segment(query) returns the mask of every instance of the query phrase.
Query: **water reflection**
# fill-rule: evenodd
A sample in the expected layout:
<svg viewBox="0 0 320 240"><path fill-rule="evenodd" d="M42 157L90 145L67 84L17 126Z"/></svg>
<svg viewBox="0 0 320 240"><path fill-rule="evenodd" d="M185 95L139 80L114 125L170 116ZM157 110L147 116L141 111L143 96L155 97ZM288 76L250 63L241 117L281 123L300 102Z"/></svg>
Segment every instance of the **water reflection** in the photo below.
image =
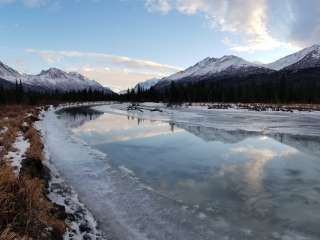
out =
<svg viewBox="0 0 320 240"><path fill-rule="evenodd" d="M149 138L168 134L173 133L174 129L173 125L168 126L168 124L163 122L159 122L147 120L142 119L133 117L107 114L103 114L98 116L94 121L85 121L79 126L73 129L74 132L80 135L86 141L91 144L95 145L112 143L117 142L123 142L136 139Z"/></svg>
<svg viewBox="0 0 320 240"><path fill-rule="evenodd" d="M240 130L232 131L171 122L151 121L127 116L97 113L91 114L86 113L78 125L73 127L73 132L90 145L108 154L114 167L129 168L143 182L150 186L157 192L188 205L200 208L208 214L222 214L238 221L240 217L248 221L252 217L265 220L271 224L288 224L297 228L312 230L320 235L315 223L320 222L320 182L319 139L315 137L311 138L280 134L267 136L260 133ZM77 115L70 115L78 120L81 118L78 111ZM68 115L62 117L69 119Z"/></svg>
<svg viewBox="0 0 320 240"><path fill-rule="evenodd" d="M100 116L104 114L103 112L95 110L90 108L84 107L71 107L73 108L63 109L56 112L60 118L63 118L68 126L73 128L82 126L84 124L89 121L95 120L96 119Z"/></svg>

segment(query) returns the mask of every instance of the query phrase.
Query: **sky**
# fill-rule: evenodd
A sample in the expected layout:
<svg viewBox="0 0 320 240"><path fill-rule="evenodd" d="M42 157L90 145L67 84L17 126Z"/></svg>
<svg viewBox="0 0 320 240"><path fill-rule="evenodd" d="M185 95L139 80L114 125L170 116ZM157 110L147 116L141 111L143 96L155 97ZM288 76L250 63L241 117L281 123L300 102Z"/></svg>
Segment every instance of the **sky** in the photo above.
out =
<svg viewBox="0 0 320 240"><path fill-rule="evenodd" d="M184 69L207 57L221 57L225 55L236 55L251 61L267 63L306 47L320 43L320 0L159 0L0 0L0 60L21 72L35 74L44 69L55 67L68 71L77 71L117 91L132 87L138 82L155 77L160 78Z"/></svg>

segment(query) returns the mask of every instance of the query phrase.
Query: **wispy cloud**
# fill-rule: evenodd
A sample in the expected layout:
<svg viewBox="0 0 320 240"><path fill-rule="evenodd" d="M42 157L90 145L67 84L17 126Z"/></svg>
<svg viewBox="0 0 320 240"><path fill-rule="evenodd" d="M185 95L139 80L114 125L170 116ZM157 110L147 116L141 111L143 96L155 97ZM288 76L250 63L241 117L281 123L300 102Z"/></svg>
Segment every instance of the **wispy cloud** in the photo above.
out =
<svg viewBox="0 0 320 240"><path fill-rule="evenodd" d="M180 68L173 66L159 63L148 60L134 59L124 56L110 55L110 54L91 52L69 51L58 51L46 50L26 49L26 52L35 54L45 59L48 63L53 64L60 61L64 58L82 58L83 60L88 59L95 60L99 62L104 61L102 64L106 64L106 63L115 67L123 69L124 68L131 69L134 71L140 71L152 73L169 74L176 71L181 70Z"/></svg>
<svg viewBox="0 0 320 240"><path fill-rule="evenodd" d="M170 0L146 0L145 3L146 8L150 11L152 12L153 11L164 13L164 14L169 12L172 8L172 1Z"/></svg>
<svg viewBox="0 0 320 240"><path fill-rule="evenodd" d="M61 66L66 70L73 71L77 71L89 77L98 81L104 85L109 86L115 89L125 89L134 85L138 82L144 80L155 77L160 78L171 74L181 70L181 68L148 60L135 59L124 56L120 56L102 53L92 52L70 51L36 50L38 49L26 49L25 51L30 54L37 56L44 60L51 66Z"/></svg>

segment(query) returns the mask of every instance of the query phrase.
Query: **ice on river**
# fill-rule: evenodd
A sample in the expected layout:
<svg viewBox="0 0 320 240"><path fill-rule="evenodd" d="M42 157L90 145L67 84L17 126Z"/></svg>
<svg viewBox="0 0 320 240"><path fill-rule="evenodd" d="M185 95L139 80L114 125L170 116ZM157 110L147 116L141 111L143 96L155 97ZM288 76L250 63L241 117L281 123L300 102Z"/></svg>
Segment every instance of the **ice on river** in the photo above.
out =
<svg viewBox="0 0 320 240"><path fill-rule="evenodd" d="M126 111L126 104L112 104L92 108L74 109L68 114L56 114L54 110L47 111L40 125L45 134L46 149L50 152L50 159L65 180L77 193L80 199L90 210L108 239L259 239L319 239L320 233L316 226L319 221L320 173L319 153L320 117L317 113L257 113L245 111L229 111L208 110L200 108L167 108L162 105L146 105L143 112ZM153 107L162 108L162 112L149 111ZM301 162L299 158L305 158L305 162Z"/></svg>

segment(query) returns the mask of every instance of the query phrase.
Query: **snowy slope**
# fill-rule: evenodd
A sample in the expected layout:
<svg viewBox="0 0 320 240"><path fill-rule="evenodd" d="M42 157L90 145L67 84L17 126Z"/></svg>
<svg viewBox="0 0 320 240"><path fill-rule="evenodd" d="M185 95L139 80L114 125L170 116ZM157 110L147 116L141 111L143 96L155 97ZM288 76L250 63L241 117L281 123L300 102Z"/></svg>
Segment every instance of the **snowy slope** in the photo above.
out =
<svg viewBox="0 0 320 240"><path fill-rule="evenodd" d="M4 64L0 61L0 77L12 83L21 81L25 85L29 87L31 86L35 89L42 90L49 90L51 91L56 90L65 92L66 91L82 90L87 89L106 91L106 92L113 93L110 89L104 87L97 82L89 79L79 73L73 72L68 73L56 68L51 68L47 70L43 71L42 70L40 74L34 75L20 74L15 70Z"/></svg>
<svg viewBox="0 0 320 240"><path fill-rule="evenodd" d="M139 87L139 85L141 89L145 91L148 90L155 85L160 81L160 79L154 78L152 79L150 79L139 83L134 87L134 91L137 92Z"/></svg>
<svg viewBox="0 0 320 240"><path fill-rule="evenodd" d="M282 69L298 62L304 58L308 55L313 52L319 52L320 50L320 45L314 45L310 47L309 47L290 55L280 59L272 63L264 65L267 67L271 69L277 70L281 70Z"/></svg>
<svg viewBox="0 0 320 240"><path fill-rule="evenodd" d="M237 70L241 71L242 69L251 68L264 68L257 64L251 63L241 58L236 56L231 55L229 56L224 56L220 58L207 58L201 61L193 66L188 68L185 70L172 75L162 80L175 81L187 78L193 78L213 75L230 70L233 74Z"/></svg>
<svg viewBox="0 0 320 240"><path fill-rule="evenodd" d="M320 67L320 46L317 48L316 48L310 52L300 60L297 62L285 68L285 69L292 70L305 69L309 68Z"/></svg>
<svg viewBox="0 0 320 240"><path fill-rule="evenodd" d="M17 71L6 65L0 61L0 77L11 82L15 82L15 80L21 76Z"/></svg>
<svg viewBox="0 0 320 240"><path fill-rule="evenodd" d="M211 58L209 57L190 67L183 71L174 74L161 80L168 81L175 81L183 79L190 78L196 79L200 77L211 76L216 75L220 73L233 75L239 73L246 72L254 73L255 69L260 72L263 70L280 70L291 65L295 64L305 58L304 64L300 64L300 68L304 66L309 67L314 65L318 66L317 62L320 57L320 45L314 45L298 52L280 59L272 63L268 64L263 64L253 63L245 60L239 57L231 55L218 58Z"/></svg>
<svg viewBox="0 0 320 240"><path fill-rule="evenodd" d="M85 77L78 73L68 73L56 68L52 68L44 71L37 75L24 75L24 83L34 86L44 87L48 89L64 91L78 90L82 90L91 88L93 90L103 90L103 87L98 83Z"/></svg>

